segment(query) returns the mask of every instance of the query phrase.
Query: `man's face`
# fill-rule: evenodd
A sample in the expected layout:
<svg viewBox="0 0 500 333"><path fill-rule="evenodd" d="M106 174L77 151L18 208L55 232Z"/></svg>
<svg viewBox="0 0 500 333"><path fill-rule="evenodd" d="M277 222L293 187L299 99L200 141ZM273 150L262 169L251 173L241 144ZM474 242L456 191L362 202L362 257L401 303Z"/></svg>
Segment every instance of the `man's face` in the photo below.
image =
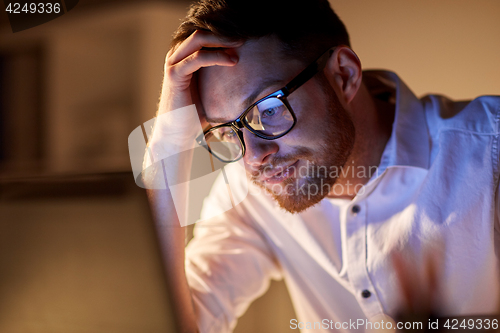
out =
<svg viewBox="0 0 500 333"><path fill-rule="evenodd" d="M289 96L288 100L297 118L296 126L286 135L276 140L265 140L254 135L246 129L242 129L246 148L244 159L246 171L250 179L257 185L273 195L281 207L290 212L297 213L319 202L329 193L338 173L332 172L341 168L345 164L354 144L354 126L347 111L342 107L334 91L323 73L319 73ZM204 68L199 71L199 92L208 122L215 125L234 120L253 102L283 87L308 65L284 56L279 49L279 43L270 37L246 42L243 46L230 51L238 54L239 62L233 67L216 66Z"/></svg>

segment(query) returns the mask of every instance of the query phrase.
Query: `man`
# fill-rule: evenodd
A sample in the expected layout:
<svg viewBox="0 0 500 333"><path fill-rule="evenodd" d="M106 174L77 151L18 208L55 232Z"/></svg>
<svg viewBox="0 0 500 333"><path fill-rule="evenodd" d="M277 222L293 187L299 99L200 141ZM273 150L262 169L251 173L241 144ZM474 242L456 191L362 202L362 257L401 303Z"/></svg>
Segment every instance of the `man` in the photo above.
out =
<svg viewBox="0 0 500 333"><path fill-rule="evenodd" d="M207 125L200 141L216 159L229 163L243 160L250 182L251 193L233 209L225 211L221 197L226 184L219 178L206 202L202 216L216 216L204 222L185 252L183 228L174 228L183 209L174 206L170 189L148 191L161 239L180 332L230 332L249 304L266 290L270 279L285 279L299 320L321 331L370 329L365 320L386 322L403 310L430 307L441 315L491 314L498 310L499 282L496 255L499 223L496 206L498 182L500 97L481 97L469 103L455 103L441 96L428 96L419 101L396 74L388 72L362 72L358 56L350 49L347 31L326 1L224 1L206 0L194 5L176 33L166 60L159 115L166 115L169 121L156 123L147 156L154 161L166 151L176 157L163 165L156 163L145 172L144 181L150 184L158 174L169 174L183 180L188 173L193 154L177 154L196 137L192 122L184 119L193 103ZM428 278L429 285L412 284L412 272ZM235 196L242 196L245 179L231 188ZM343 324L362 319L361 327ZM309 328L296 322L296 328ZM418 292L429 298L418 298Z"/></svg>

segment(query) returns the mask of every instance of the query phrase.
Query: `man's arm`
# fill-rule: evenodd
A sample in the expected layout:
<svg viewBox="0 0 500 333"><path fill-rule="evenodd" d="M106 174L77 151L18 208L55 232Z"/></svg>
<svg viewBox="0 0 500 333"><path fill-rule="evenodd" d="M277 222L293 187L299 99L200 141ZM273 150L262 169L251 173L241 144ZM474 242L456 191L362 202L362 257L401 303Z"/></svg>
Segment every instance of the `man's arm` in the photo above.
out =
<svg viewBox="0 0 500 333"><path fill-rule="evenodd" d="M185 245L185 230L180 225L178 216L173 201L172 194L167 184L163 184L163 189L155 183L160 179L166 183L166 173L175 178L184 179L190 173L190 169L192 154L175 154L178 149L190 135L189 131L193 126L188 123L173 123L157 121L149 142L146 159L150 159L151 166L145 170L143 177L153 215L157 228L166 268L168 289L173 303L174 312L178 332L197 332L195 316L192 300L184 269ZM217 65L222 66L232 66L237 62L222 50L206 51L201 49L205 47L229 48L238 46L242 43L237 43L224 41L208 33L197 31L175 49L168 52L166 59L164 76L157 118L170 112L190 105L197 100L196 92L191 85L193 75L199 68ZM169 164L157 160L154 156L165 156L165 151L169 155L173 154L177 159L169 159ZM169 138L165 139L166 132L170 133Z"/></svg>

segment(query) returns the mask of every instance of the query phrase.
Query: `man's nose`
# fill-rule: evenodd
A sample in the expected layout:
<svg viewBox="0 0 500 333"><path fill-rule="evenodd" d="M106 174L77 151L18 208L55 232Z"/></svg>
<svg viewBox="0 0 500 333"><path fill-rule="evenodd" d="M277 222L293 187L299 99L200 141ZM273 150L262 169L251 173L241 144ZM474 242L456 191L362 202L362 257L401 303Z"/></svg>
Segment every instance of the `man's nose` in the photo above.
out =
<svg viewBox="0 0 500 333"><path fill-rule="evenodd" d="M258 167L267 162L272 154L278 152L279 148L278 143L274 140L268 140L260 138L255 135L249 131L243 128L243 136L245 143L246 147L246 151L243 159L245 163L251 166Z"/></svg>

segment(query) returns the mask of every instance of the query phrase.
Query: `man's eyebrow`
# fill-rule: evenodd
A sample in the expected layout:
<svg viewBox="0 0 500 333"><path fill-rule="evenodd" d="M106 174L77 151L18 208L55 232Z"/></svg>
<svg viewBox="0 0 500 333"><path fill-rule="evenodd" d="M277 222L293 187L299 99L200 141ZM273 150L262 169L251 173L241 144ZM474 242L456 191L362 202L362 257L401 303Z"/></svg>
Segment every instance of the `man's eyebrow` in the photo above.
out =
<svg viewBox="0 0 500 333"><path fill-rule="evenodd" d="M257 98L260 93L266 88L274 85L283 84L284 80L280 79L272 78L274 79L268 79L261 81L261 82L256 88L243 102L243 108L248 108Z"/></svg>
<svg viewBox="0 0 500 333"><path fill-rule="evenodd" d="M274 85L283 84L284 80L280 79L272 78L274 79L268 79L261 81L251 94L241 103L241 111L239 115L245 111L257 98L262 91L269 87ZM228 120L223 118L208 118L207 116L206 121L210 123L226 123L235 119Z"/></svg>

